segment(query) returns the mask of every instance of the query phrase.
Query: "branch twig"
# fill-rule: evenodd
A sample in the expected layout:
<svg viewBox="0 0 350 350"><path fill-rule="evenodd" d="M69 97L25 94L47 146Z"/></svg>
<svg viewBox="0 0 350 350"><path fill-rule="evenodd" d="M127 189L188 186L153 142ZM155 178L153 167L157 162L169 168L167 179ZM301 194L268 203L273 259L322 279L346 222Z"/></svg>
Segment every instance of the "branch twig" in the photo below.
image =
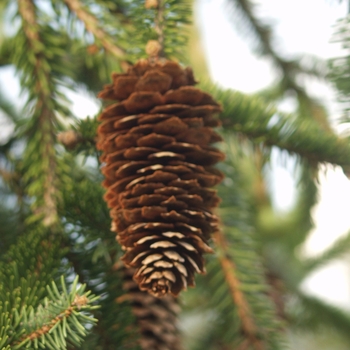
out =
<svg viewBox="0 0 350 350"><path fill-rule="evenodd" d="M85 296L76 295L73 301L68 308L63 311L49 322L46 324L44 324L41 328L37 329L29 334L25 335L20 339L19 343L22 343L28 341L32 341L35 339L37 339L50 332L50 331L57 323L62 321L64 318L68 318L75 310L78 310L83 306L87 305L88 301L87 297Z"/></svg>

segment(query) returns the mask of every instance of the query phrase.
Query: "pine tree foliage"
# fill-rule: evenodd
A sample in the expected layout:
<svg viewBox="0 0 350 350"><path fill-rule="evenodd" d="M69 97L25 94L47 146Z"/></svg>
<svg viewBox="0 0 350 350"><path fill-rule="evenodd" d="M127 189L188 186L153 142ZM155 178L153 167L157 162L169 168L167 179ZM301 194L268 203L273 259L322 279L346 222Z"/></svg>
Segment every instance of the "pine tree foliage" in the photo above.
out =
<svg viewBox="0 0 350 350"><path fill-rule="evenodd" d="M93 97L110 79L112 71L121 74L141 58L155 60L157 55L188 64L187 44L192 2L188 0L114 0L55 0L49 1L20 0L0 2L0 67L11 66L18 72L23 98L14 102L8 97L7 86L0 86L0 119L12 124L6 139L0 141L0 254L0 349L17 349L173 349L180 348L180 336L175 325L180 304L184 311L180 319L184 349L242 350L287 349L288 345L284 335L287 330L317 331L330 328L348 338L349 316L347 312L305 294L300 287L303 280L319 267L348 253L350 248L349 235L338 240L322 254L314 258L302 259L295 253L304 242L313 224L310 212L318 199L317 175L320 164L340 165L346 174L349 170L350 149L347 138L338 136L330 127L326 110L320 102L309 96L298 80L301 75L324 78L327 71L323 62L313 57L285 58L274 43L273 27L257 15L257 7L252 1L228 0L227 5L236 11L235 19L240 18L257 54L271 59L280 78L276 84L254 96L201 83L201 88L219 102L223 110L217 119L223 124L218 130L224 139L221 149L227 158L219 167L227 177L217 191L223 203L217 213L221 218L220 230L210 244L216 253L207 257L207 274L196 279L196 287L182 294L179 303L173 298L161 299L139 291L130 277L121 267L122 252L110 230L109 212L103 197L100 153L96 148L97 117L93 115L80 121L71 113L69 91L82 89ZM295 163L295 173L298 178L298 192L294 207L282 215L276 211L268 187L268 174L272 155L277 149ZM330 76L336 84L344 101L348 100L348 58L331 61ZM276 105L287 91L294 91L298 105L294 113L282 113ZM338 24L337 38L345 44L348 39L348 19Z"/></svg>

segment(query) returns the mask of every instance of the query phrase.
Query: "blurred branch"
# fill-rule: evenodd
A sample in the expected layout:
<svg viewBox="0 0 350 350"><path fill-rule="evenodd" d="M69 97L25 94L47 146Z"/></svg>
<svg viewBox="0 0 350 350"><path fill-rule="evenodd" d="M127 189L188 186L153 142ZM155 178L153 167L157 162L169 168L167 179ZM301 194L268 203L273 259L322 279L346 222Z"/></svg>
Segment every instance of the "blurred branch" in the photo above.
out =
<svg viewBox="0 0 350 350"><path fill-rule="evenodd" d="M273 48L272 43L272 29L269 25L263 24L261 22L255 15L255 9L256 5L250 0L227 0L228 5L232 8L238 8L241 14L246 20L249 24L250 28L254 33L254 34L259 40L258 48L261 55L267 55L271 56L274 60L282 69L287 67L288 62L281 59L278 55Z"/></svg>
<svg viewBox="0 0 350 350"><path fill-rule="evenodd" d="M298 298L296 304L290 310L290 316L291 326L305 332L310 331L314 331L323 327L331 328L342 335L346 338L349 339L350 318L348 314L336 307L326 303L318 298L306 295L300 292L297 295Z"/></svg>
<svg viewBox="0 0 350 350"><path fill-rule="evenodd" d="M325 78L327 71L327 66L321 60L311 56L296 57L292 59L286 59L282 57L280 49L275 49L272 26L263 23L256 15L256 9L257 5L251 0L226 0L233 11L236 7L244 20L237 15L233 18L240 20L240 24L246 27L250 33L252 32L257 41L256 47L258 55L269 57L280 72L279 82L277 84L280 88L275 91L279 94L279 99L283 98L285 93L290 90L295 91L299 105L300 111L305 112L299 117L312 119L316 118L326 130L330 129L326 114L321 114L314 115L313 107L315 103L305 90L305 88L298 83L298 78L302 75L306 75L319 78ZM244 29L239 31L244 33Z"/></svg>
<svg viewBox="0 0 350 350"><path fill-rule="evenodd" d="M331 133L321 127L314 121L309 118L300 118L295 114L288 114L280 112L272 105L265 103L260 98L248 96L233 90L224 90L214 86L206 87L212 93L213 97L221 102L223 107L223 111L220 116L224 128L224 132L236 132L245 135L254 142L270 147L275 146L292 154L296 154L307 160L311 164L327 162L333 164L342 166L345 172L349 171L350 165L350 146L347 139L341 138L334 133Z"/></svg>

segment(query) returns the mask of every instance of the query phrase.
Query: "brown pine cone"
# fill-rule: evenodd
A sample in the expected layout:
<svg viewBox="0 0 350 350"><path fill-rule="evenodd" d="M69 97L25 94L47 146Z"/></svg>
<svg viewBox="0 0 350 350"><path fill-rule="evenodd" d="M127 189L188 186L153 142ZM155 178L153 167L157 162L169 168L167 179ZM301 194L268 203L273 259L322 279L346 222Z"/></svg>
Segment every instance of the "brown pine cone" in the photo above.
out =
<svg viewBox="0 0 350 350"><path fill-rule="evenodd" d="M126 293L117 299L118 303L126 301L131 305L132 311L135 317L139 333L139 344L143 350L182 350L179 331L177 325L180 308L176 298L171 295L167 295L162 298L158 298L144 291L140 291L136 282L132 278L135 269L129 268L123 268L123 289Z"/></svg>
<svg viewBox="0 0 350 350"><path fill-rule="evenodd" d="M211 129L220 123L212 116L221 111L219 104L214 101L210 95L192 86L195 82L191 68L183 69L179 64L169 61L151 63L145 60L140 60L124 74L113 74L113 84L105 86L99 97L103 99L122 101L104 109L99 118L101 123L98 129L98 148L104 152L101 159L105 164L102 171L105 176L103 184L107 189L105 199L111 209L112 228L117 234L118 240L126 252L122 259L126 265L137 268L134 277L142 290L146 290L158 297L169 292L176 296L183 289L194 284L194 273L205 273L203 253L213 252L207 243L211 233L217 230L218 220L210 211L220 203L215 191L209 188L219 183L223 176L213 165L224 158L223 154L209 144L222 140L220 136Z"/></svg>

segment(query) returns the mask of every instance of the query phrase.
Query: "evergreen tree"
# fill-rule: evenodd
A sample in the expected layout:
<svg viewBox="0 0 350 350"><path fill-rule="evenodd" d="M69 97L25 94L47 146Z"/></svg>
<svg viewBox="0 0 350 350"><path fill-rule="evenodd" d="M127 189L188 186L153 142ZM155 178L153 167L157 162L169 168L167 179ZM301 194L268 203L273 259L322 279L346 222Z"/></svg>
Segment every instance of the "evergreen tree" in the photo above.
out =
<svg viewBox="0 0 350 350"><path fill-rule="evenodd" d="M249 0L226 0L234 19L244 25L258 55L271 58L281 76L274 86L253 95L223 89L204 79L196 86L196 76L208 77L203 61L193 49L194 31L191 25L192 2L188 0L53 0L49 1L17 0L0 2L0 66L14 68L20 80L22 95L15 103L8 95L5 85L0 87L0 117L7 127L5 136L0 142L0 349L179 349L238 350L289 349L299 333L324 332L349 346L350 313L303 293L300 287L302 281L317 268L349 252L350 232L316 258L302 260L294 253L304 242L313 225L310 212L317 200L319 166L323 164L339 165L348 175L350 163L349 138L339 136L331 127L325 107L309 95L297 78L302 75L326 78L326 64L317 59L284 58L273 43L273 28L258 17L254 3ZM295 160L298 177L298 196L294 207L282 217L275 212L267 186L266 170L270 163L272 149L283 151ZM71 113L71 91L86 91L93 101L98 92L101 98L114 100L114 104L104 103L100 113L81 120ZM331 61L329 71L343 99L347 101L350 92L347 79L349 73L348 58ZM289 114L279 111L278 104L289 90L294 92L297 109ZM348 18L338 24L340 40L345 43L349 36ZM217 193L209 188L217 184ZM221 198L220 209L214 210Z"/></svg>

